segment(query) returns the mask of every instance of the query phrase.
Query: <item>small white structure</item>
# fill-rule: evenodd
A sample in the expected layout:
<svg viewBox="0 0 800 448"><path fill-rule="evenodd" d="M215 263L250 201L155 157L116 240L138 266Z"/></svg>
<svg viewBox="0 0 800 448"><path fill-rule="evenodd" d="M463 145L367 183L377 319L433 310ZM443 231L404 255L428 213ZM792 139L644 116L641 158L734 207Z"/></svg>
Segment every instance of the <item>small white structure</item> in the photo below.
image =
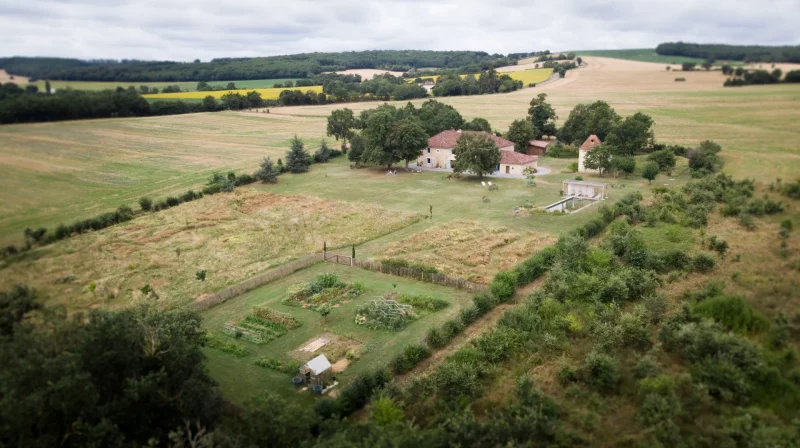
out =
<svg viewBox="0 0 800 448"><path fill-rule="evenodd" d="M590 169L585 168L585 158L588 152L601 145L602 145L602 142L596 135L592 134L586 140L579 149L578 171L582 173L598 173L598 170Z"/></svg>
<svg viewBox="0 0 800 448"><path fill-rule="evenodd" d="M332 373L332 366L328 359L323 355L319 355L306 363L303 367L301 367L299 372L305 383L312 386L319 385L324 387L331 381Z"/></svg>
<svg viewBox="0 0 800 448"><path fill-rule="evenodd" d="M597 200L601 200L608 197L609 184L602 182L583 181L573 180L564 180L562 184L562 191L565 197L576 197Z"/></svg>

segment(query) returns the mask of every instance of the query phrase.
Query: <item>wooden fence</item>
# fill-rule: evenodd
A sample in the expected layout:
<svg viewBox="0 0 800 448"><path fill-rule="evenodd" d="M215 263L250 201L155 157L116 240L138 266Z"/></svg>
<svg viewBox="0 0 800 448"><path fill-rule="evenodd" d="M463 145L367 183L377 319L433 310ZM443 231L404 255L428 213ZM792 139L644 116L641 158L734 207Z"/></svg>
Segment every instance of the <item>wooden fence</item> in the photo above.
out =
<svg viewBox="0 0 800 448"><path fill-rule="evenodd" d="M349 256L345 256L326 252L322 254L325 261L345 265L352 266L355 259Z"/></svg>
<svg viewBox="0 0 800 448"><path fill-rule="evenodd" d="M397 276L409 278L425 282L467 290L477 293L489 292L487 286L470 282L466 280L456 277L452 277L444 274L428 273L419 269L387 265L376 261L353 259L352 266L371 271Z"/></svg>
<svg viewBox="0 0 800 448"><path fill-rule="evenodd" d="M323 261L323 258L318 254L311 254L276 268L255 276L238 284L229 287L215 293L208 297L196 301L190 306L196 310L204 310L218 304L257 288L275 280L282 278L302 269Z"/></svg>

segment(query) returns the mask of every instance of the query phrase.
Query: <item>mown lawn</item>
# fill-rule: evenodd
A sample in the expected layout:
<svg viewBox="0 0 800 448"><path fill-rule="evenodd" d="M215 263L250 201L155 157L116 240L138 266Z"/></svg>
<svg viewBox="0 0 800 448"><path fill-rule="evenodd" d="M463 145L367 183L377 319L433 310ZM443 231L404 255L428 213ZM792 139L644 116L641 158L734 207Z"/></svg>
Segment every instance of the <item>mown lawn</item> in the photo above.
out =
<svg viewBox="0 0 800 448"><path fill-rule="evenodd" d="M211 374L219 383L225 397L239 404L252 395L268 391L288 396L299 396L291 383L292 376L252 364L257 359L265 355L284 362L291 360L291 352L324 333L332 333L356 341L361 355L339 377L345 383L361 372L385 366L408 344L421 341L430 327L440 327L447 320L457 315L460 309L470 304L472 295L464 291L329 263L321 263L306 269L203 312L204 326L216 339L245 347L250 355L240 358L216 349L206 348ZM355 311L359 305L391 291L412 294L420 294L447 300L451 305L435 313L426 313L399 332L370 329L355 323ZM361 281L365 287L365 293L335 309L326 317L312 310L280 304L288 287L296 283L310 281L319 273L335 273L345 282ZM266 344L260 345L222 335L222 328L226 321L242 319L257 305L266 305L275 310L289 313L301 322L301 326ZM325 353L324 347L315 354Z"/></svg>

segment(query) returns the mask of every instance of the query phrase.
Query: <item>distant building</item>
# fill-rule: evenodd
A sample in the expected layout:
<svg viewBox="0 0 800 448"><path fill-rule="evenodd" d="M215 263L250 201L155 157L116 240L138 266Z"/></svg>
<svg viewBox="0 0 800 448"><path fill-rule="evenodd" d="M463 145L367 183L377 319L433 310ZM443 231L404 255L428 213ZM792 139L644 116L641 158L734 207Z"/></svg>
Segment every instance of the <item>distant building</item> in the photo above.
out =
<svg viewBox="0 0 800 448"><path fill-rule="evenodd" d="M542 156L546 155L548 149L551 143L550 141L542 140L531 140L528 145L526 150L526 154L538 156Z"/></svg>
<svg viewBox="0 0 800 448"><path fill-rule="evenodd" d="M522 176L527 168L536 169L538 164L538 156L514 152L514 143L504 138L482 131L445 130L429 139L427 148L423 149L422 153L417 160L417 166L435 168L452 169L452 164L455 159L453 150L459 137L464 133L470 133L483 134L497 145L501 152L502 158L496 169L495 173L510 174Z"/></svg>
<svg viewBox="0 0 800 448"><path fill-rule="evenodd" d="M425 79L420 85L421 86L426 90L428 94L431 94L432 89L435 87L435 83L433 80L429 79Z"/></svg>
<svg viewBox="0 0 800 448"><path fill-rule="evenodd" d="M586 140L579 149L579 154L578 171L582 173L598 173L598 170L590 169L585 168L585 158L588 152L601 145L602 145L602 142L596 135L592 134Z"/></svg>

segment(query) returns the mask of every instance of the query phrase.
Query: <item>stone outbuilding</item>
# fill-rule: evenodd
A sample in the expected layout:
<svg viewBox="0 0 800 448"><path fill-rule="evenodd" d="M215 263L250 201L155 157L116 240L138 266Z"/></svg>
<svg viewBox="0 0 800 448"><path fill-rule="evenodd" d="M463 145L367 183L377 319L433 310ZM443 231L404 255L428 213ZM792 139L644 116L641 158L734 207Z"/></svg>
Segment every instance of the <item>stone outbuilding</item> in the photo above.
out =
<svg viewBox="0 0 800 448"><path fill-rule="evenodd" d="M578 171L582 173L599 173L599 170L590 169L585 168L585 158L588 152L603 144L602 142L596 135L592 134L586 140L579 149Z"/></svg>

